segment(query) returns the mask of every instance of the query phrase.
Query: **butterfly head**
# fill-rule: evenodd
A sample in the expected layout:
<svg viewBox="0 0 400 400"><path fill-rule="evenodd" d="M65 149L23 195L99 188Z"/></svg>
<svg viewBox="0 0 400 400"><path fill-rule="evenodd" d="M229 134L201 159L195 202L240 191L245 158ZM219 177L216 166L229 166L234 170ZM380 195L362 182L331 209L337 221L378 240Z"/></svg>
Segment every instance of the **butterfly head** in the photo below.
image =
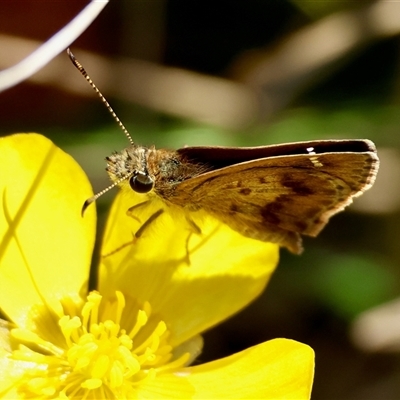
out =
<svg viewBox="0 0 400 400"><path fill-rule="evenodd" d="M140 147L132 144L132 145L120 152L114 152L111 156L106 157L107 165L106 170L113 183L106 188L85 201L82 210L82 215L87 207L108 191L116 186L123 186L127 181L129 184L131 189L137 193L149 193L153 190L155 183L155 176L149 172L148 155L152 150L144 147Z"/></svg>
<svg viewBox="0 0 400 400"><path fill-rule="evenodd" d="M117 185L118 185L125 181L128 181L131 189L138 193L149 193L154 187L155 177L150 173L148 163L149 152L151 152L151 149L134 145L132 145L120 152L114 152L111 156L106 158L107 162L107 167L106 169L112 181Z"/></svg>

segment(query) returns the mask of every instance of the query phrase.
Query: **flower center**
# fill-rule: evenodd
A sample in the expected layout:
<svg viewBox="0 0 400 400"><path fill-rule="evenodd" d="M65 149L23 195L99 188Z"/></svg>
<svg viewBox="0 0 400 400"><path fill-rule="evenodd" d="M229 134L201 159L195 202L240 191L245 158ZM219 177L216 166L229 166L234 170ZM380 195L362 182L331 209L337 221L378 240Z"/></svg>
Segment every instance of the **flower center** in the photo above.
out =
<svg viewBox="0 0 400 400"><path fill-rule="evenodd" d="M42 339L33 332L14 329L11 334L21 343L19 350L13 351L13 360L37 361L37 368L28 368L21 390L26 394L44 397L56 395L69 398L105 398L110 397L125 398L131 396L138 385L146 379L154 379L158 373L181 367L185 364L189 357L187 353L172 362L172 348L168 343L169 332L165 322L152 316L150 304L146 303L139 310L131 300L126 306L124 294L116 292L116 299L105 301L99 293L93 292L87 296L87 301L83 306L79 316L73 312L62 316L58 322L66 344L66 348L62 349ZM136 310L136 319L131 317Z"/></svg>

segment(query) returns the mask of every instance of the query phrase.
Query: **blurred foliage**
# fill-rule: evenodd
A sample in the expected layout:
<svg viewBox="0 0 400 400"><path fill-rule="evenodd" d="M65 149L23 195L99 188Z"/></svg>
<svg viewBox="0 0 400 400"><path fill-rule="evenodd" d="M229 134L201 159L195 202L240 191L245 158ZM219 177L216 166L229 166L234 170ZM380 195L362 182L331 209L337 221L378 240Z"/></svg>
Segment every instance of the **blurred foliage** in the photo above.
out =
<svg viewBox="0 0 400 400"><path fill-rule="evenodd" d="M322 17L330 14L334 12L339 12L345 10L352 9L358 7L367 2L364 0L355 1L353 0L329 1L320 1L298 0L292 0L291 3L294 4L301 10L310 17L314 19Z"/></svg>
<svg viewBox="0 0 400 400"><path fill-rule="evenodd" d="M389 269L384 269L385 265L382 259L375 259L367 255L337 254L339 255L329 256L318 269L310 267L314 272L310 278L310 284L316 296L316 301L330 309L338 315L345 318L350 321L360 313L370 308L393 298L399 288L397 283L393 281L393 277Z"/></svg>

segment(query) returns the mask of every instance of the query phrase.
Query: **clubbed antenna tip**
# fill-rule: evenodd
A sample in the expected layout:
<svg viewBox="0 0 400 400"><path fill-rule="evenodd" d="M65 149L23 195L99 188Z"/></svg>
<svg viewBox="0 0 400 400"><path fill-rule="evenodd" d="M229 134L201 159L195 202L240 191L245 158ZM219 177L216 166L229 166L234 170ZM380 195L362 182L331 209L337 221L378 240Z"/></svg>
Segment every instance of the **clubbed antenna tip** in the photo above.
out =
<svg viewBox="0 0 400 400"><path fill-rule="evenodd" d="M117 181L113 183L109 186L88 199L84 202L81 213L82 217L84 216L84 213L89 205L96 201L96 200L111 189L118 185L122 182L128 179L132 176L133 172L131 173L126 175L121 178Z"/></svg>
<svg viewBox="0 0 400 400"><path fill-rule="evenodd" d="M96 196L94 196L90 198L85 201L82 208L81 212L81 216L84 217L84 214L89 205L93 203L96 199Z"/></svg>

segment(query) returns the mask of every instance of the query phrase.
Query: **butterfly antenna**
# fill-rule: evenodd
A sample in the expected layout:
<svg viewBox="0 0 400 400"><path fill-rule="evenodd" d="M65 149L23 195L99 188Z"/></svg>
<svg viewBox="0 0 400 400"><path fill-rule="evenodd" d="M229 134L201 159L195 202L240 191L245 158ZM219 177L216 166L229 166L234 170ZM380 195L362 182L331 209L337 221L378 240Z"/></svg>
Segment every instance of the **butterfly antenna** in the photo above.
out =
<svg viewBox="0 0 400 400"><path fill-rule="evenodd" d="M111 114L128 139L131 145L134 144L133 140L128 131L125 127L112 108L106 99L94 83L89 76L86 71L80 63L75 57L68 47L67 52L69 57L74 65L80 72L95 91L100 98L103 103ZM108 191L111 187L104 190ZM94 198L89 204L95 200ZM96 195L95 198L100 197ZM84 212L85 205L83 210ZM111 186L114 187L115 185Z"/></svg>
<svg viewBox="0 0 400 400"><path fill-rule="evenodd" d="M130 178L133 174L133 172L124 176L96 194L85 201L83 205L81 213L82 218L84 214L89 205L96 201L97 199L118 185L122 182Z"/></svg>

